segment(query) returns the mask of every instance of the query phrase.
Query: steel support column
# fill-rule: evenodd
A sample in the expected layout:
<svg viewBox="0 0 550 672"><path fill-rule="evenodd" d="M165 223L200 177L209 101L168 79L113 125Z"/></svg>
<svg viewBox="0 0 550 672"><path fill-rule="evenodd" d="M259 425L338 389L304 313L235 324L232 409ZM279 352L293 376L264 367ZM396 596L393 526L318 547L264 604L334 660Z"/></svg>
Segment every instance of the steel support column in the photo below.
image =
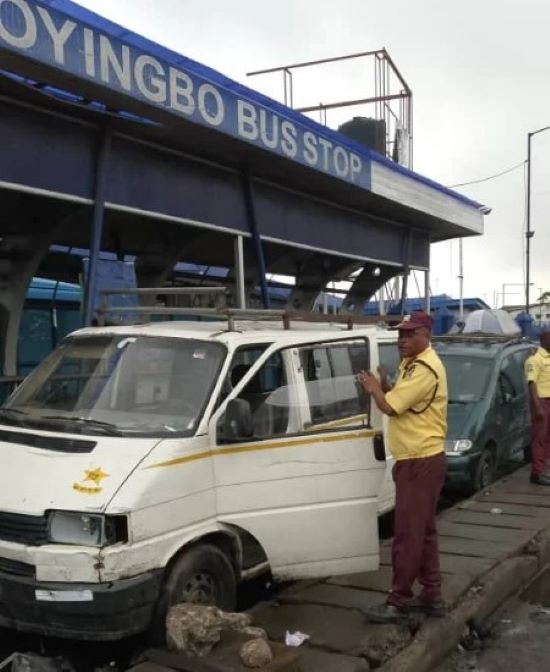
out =
<svg viewBox="0 0 550 672"><path fill-rule="evenodd" d="M427 313L431 313L431 304L430 281L430 271L428 270L424 272L425 284L425 291L424 289L425 296L425 309Z"/></svg>
<svg viewBox="0 0 550 672"><path fill-rule="evenodd" d="M243 241L243 236L236 236L234 240L235 287L235 291L237 307L241 309L246 309L245 279L244 254Z"/></svg>
<svg viewBox="0 0 550 672"><path fill-rule="evenodd" d="M402 316L405 312L405 307L407 298L408 286L408 282L410 274L410 264L412 248L412 240L413 234L410 230L404 242L405 253L404 254L403 276L403 280L400 304L400 312Z"/></svg>
<svg viewBox="0 0 550 672"><path fill-rule="evenodd" d="M94 204L92 222L92 230L88 271L85 288L85 302L84 325L89 327L92 323L94 308L94 299L99 258L101 250L101 243L103 231L107 177L107 171L110 154L112 137L110 127L106 125L101 139L96 166Z"/></svg>
<svg viewBox="0 0 550 672"><path fill-rule="evenodd" d="M243 186L248 223L252 236L262 298L263 307L269 310L270 304L266 276L266 268L263 247L261 237L258 229L252 184L249 170L243 171Z"/></svg>

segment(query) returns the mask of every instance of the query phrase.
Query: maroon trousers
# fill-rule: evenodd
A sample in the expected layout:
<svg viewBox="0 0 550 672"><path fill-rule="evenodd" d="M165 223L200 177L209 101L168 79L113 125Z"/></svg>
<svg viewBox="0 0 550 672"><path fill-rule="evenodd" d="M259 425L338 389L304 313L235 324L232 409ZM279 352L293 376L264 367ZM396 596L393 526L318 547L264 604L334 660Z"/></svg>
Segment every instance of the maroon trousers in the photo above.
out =
<svg viewBox="0 0 550 672"><path fill-rule="evenodd" d="M394 516L394 535L392 549L393 576L392 587L387 603L399 607L405 607L413 596L412 587L417 579L423 588L419 598L427 602L441 600L441 579L436 522L437 505L444 482L447 466L445 454L441 453L431 457L410 459L397 461L393 468L393 476L396 488L396 500Z"/></svg>
<svg viewBox="0 0 550 672"><path fill-rule="evenodd" d="M536 476L542 474L550 463L550 398L541 398L540 403L544 413L542 418L537 419L534 413L533 407L531 408L532 420L532 441L531 445L532 459L532 474Z"/></svg>

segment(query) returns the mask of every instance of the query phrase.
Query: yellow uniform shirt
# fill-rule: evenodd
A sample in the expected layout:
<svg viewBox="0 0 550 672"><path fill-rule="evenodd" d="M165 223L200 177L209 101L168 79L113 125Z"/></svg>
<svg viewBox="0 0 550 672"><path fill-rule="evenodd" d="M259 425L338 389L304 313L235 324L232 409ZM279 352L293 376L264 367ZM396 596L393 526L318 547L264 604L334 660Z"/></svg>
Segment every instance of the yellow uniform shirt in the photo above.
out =
<svg viewBox="0 0 550 672"><path fill-rule="evenodd" d="M444 450L444 442L447 430L447 381L444 367L434 350L430 347L414 358L406 358L401 362L396 383L392 390L387 393L385 399L397 415L389 417L389 449L396 460L428 457L438 454Z"/></svg>
<svg viewBox="0 0 550 672"><path fill-rule="evenodd" d="M525 374L528 382L535 383L537 393L540 398L550 398L550 353L540 346L535 354L529 357L525 363Z"/></svg>

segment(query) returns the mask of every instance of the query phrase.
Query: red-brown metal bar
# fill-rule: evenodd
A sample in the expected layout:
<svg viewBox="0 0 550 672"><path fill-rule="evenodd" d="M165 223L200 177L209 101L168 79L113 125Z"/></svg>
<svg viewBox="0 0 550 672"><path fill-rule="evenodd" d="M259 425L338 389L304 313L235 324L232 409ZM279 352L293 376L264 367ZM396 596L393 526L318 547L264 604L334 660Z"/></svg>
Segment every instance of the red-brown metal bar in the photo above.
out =
<svg viewBox="0 0 550 672"><path fill-rule="evenodd" d="M330 103L325 104L321 103L319 105L299 108L294 108L299 112L303 113L316 111L322 109L329 109L354 106L358 105L378 102L378 97L374 97L372 98L362 99ZM386 96L385 100L395 100L409 97L406 94L394 94L390 96Z"/></svg>
<svg viewBox="0 0 550 672"><path fill-rule="evenodd" d="M352 59L374 55L382 52L386 50L375 50L373 51L363 52L349 55L329 58L283 66L246 73L246 76L252 76L264 74L268 74L286 70L294 69L335 62Z"/></svg>

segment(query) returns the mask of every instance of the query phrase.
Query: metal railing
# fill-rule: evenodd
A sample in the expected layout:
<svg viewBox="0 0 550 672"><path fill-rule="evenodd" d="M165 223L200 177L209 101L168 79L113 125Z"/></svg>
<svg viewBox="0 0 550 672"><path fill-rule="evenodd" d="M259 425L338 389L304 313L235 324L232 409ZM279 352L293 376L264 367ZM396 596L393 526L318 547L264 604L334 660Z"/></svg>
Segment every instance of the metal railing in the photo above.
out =
<svg viewBox="0 0 550 672"><path fill-rule="evenodd" d="M165 305L143 306L109 306L107 300L109 296L130 294L140 296L184 295L216 293L226 292L226 288L214 287L203 287L199 288L168 288L108 289L101 292L102 299L100 307L97 311L99 326L105 326L107 314L131 315L143 316L147 322L152 316L176 317L180 316L191 317L204 317L226 321L228 330L235 331L235 321L252 321L267 320L282 321L284 329L290 329L292 322L331 324L344 324L350 330L356 325L364 325L387 324L378 316L369 316L350 314L327 315L314 312L303 312L269 309L207 308L170 307ZM394 321L399 321L401 316L394 316Z"/></svg>

